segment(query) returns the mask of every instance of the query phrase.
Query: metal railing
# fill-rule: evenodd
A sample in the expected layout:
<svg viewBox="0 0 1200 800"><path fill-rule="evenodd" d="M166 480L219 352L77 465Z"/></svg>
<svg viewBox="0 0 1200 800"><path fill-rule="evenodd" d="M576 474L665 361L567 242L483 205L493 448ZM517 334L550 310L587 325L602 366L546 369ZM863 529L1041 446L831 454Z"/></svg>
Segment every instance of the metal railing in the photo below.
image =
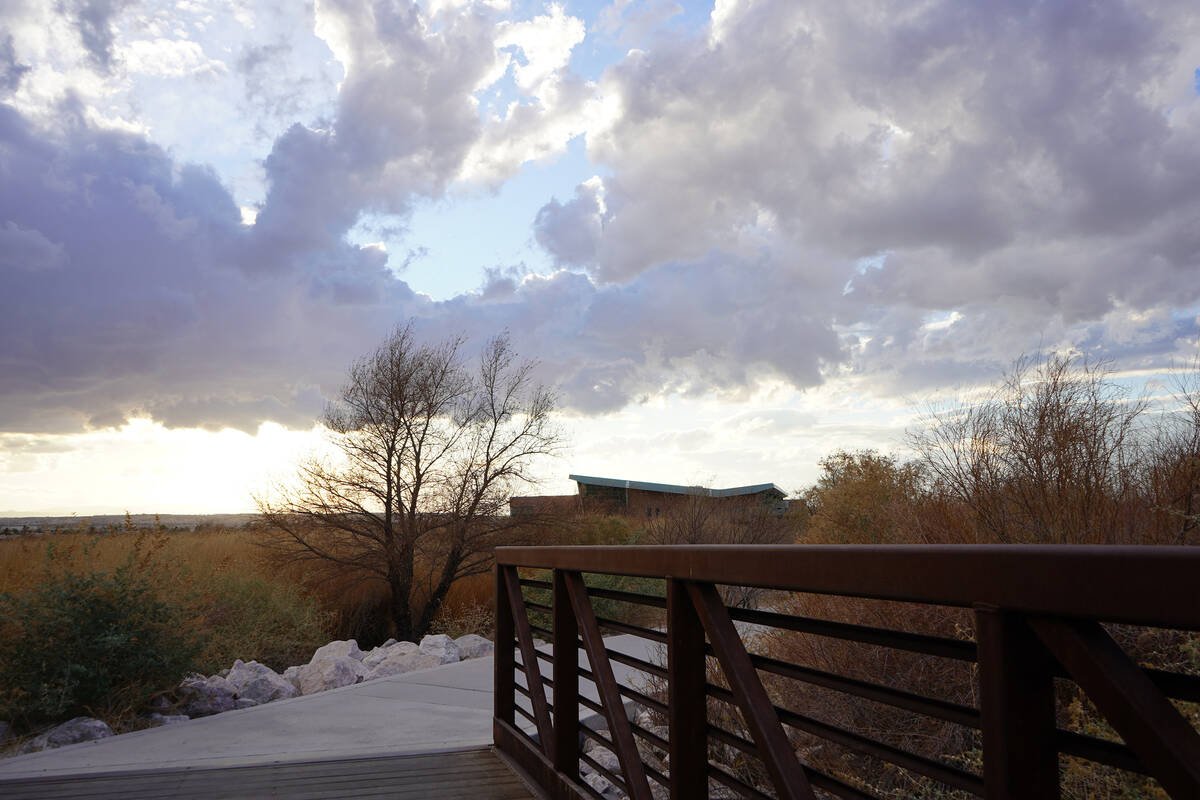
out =
<svg viewBox="0 0 1200 800"><path fill-rule="evenodd" d="M581 779L581 763L635 800L666 796L679 800L707 797L711 778L746 797L870 799L874 794L850 778L822 773L797 755L796 736L808 736L911 772L961 795L1007 800L1060 798L1060 755L1151 776L1174 798L1200 798L1200 736L1171 701L1200 702L1200 676L1138 666L1105 627L1109 623L1187 631L1200 631L1200 549L1176 547L980 546L748 546L510 547L496 550L497 611L494 742L552 798L602 797ZM975 705L952 702L889 685L885 676L874 682L750 652L746 647L738 623L973 664ZM913 752L821 719L820 708L794 709L777 705L764 682L764 673L898 708L977 732L982 752L982 770ZM974 628L951 637L769 611L727 607L721 593L732 586L965 608ZM1056 720L1055 679L1074 681L1123 742L1060 728ZM754 787L708 759L714 740L761 761L763 781ZM663 646L665 659L642 659L607 648L601 630L635 634ZM595 614L595 599L659 610L664 625L646 627ZM661 579L662 594L587 586L587 573ZM711 724L708 709L713 700L736 707L745 736ZM640 691L614 679L613 661L640 670L656 682L657 691ZM668 737L628 719L629 702L666 718ZM581 737L594 739L617 754L617 772L581 751ZM607 737L580 723L580 708L604 715ZM666 769L645 763L637 743L667 752ZM594 684L596 700L579 694L580 677ZM535 646L535 635L551 642L551 653ZM516 723L517 714L528 720L533 736Z"/></svg>

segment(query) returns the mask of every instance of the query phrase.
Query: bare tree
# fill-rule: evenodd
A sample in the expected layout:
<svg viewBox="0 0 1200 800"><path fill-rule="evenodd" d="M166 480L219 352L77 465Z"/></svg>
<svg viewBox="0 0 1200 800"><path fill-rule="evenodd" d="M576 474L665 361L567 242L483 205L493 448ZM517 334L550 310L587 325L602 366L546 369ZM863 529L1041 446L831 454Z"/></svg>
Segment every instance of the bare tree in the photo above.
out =
<svg viewBox="0 0 1200 800"><path fill-rule="evenodd" d="M1200 357L1196 357L1188 368L1176 374L1174 392L1169 408L1162 412L1148 451L1145 489L1161 531L1158 538L1162 543L1183 544L1193 543L1200 532Z"/></svg>
<svg viewBox="0 0 1200 800"><path fill-rule="evenodd" d="M410 325L396 329L375 352L353 364L338 400L328 406L322 418L338 459L313 457L300 465L297 482L258 500L259 507L275 536L272 543L286 560L319 560L386 584L390 591L390 612L397 639L413 639L426 633L454 580L488 570L494 546L514 524L503 512L515 486L533 483L529 468L536 457L557 451L560 439L551 417L555 402L552 392L534 383L531 362L518 360L505 333L488 341L473 369L464 354L464 338L454 337L433 345L418 344Z"/></svg>
<svg viewBox="0 0 1200 800"><path fill-rule="evenodd" d="M930 414L910 440L938 490L950 494L972 511L981 540L1004 542L1071 543L1093 542L1110 543L1136 541L1143 518L1137 512L1143 441L1141 419L1148 405L1144 398L1129 399L1104 366L1053 355L1040 362L1018 361L995 393L982 402Z"/></svg>
<svg viewBox="0 0 1200 800"><path fill-rule="evenodd" d="M714 498L697 486L695 492L679 496L676 501L667 503L662 512L647 524L644 542L661 545L734 544L740 545L791 544L796 538L797 526L793 517L777 513L774 505L768 505L752 497ZM723 586L720 593L728 606L743 608L756 608L766 592L760 588L740 586Z"/></svg>

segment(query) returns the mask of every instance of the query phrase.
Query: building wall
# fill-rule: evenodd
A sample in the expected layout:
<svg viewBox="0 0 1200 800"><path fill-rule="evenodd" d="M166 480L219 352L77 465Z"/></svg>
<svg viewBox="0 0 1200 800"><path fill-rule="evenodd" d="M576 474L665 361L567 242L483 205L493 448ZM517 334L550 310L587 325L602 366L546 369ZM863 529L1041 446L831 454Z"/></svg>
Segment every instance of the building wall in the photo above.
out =
<svg viewBox="0 0 1200 800"><path fill-rule="evenodd" d="M628 493L629 498L626 512L632 519L649 519L670 513L673 507L685 505L690 497L686 495L646 491L630 489Z"/></svg>
<svg viewBox="0 0 1200 800"><path fill-rule="evenodd" d="M559 495L555 496L535 496L511 497L509 503L511 516L524 516L554 514L558 515L578 513L581 509L581 499L579 495Z"/></svg>

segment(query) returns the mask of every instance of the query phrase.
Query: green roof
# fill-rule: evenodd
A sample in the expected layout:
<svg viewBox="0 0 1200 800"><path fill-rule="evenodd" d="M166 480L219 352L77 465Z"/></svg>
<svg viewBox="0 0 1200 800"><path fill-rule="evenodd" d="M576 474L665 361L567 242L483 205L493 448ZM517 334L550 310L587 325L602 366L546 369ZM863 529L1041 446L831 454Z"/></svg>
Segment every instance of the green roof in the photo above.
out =
<svg viewBox="0 0 1200 800"><path fill-rule="evenodd" d="M568 478L581 484L613 488L620 488L672 494L697 495L716 497L727 497L759 494L768 491L777 492L781 497L787 494L773 483L766 483L720 489L715 489L699 486L689 486L587 476L571 474Z"/></svg>

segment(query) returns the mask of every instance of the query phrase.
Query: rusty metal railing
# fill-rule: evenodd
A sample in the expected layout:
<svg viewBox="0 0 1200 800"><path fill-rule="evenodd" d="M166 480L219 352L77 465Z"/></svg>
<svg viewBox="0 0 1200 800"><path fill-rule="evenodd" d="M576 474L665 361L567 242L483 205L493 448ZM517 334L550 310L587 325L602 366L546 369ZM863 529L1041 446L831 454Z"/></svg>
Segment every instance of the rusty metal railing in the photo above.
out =
<svg viewBox="0 0 1200 800"><path fill-rule="evenodd" d="M1107 624L1200 631L1200 549L1173 547L978 546L747 546L521 547L498 548L494 743L554 798L602 797L581 778L581 763L635 800L669 796L675 800L707 797L711 778L745 797L875 797L852 779L823 773L797 755L795 736L803 734L912 772L961 795L1003 800L1060 798L1060 755L1152 777L1174 798L1200 798L1200 736L1171 700L1200 704L1200 677L1139 666L1111 636ZM875 682L775 659L747 650L738 623L974 664L976 705L950 701ZM776 705L763 679L764 672L933 718L979 733L982 770L915 753L822 720L819 708L793 709ZM732 586L966 608L974 628L958 638L725 605L721 592ZM1074 681L1123 742L1060 728L1056 718L1055 679ZM709 745L716 740L761 761L763 781L755 787L709 761ZM659 626L636 625L597 615L593 601L600 599L665 611ZM666 659L640 659L607 648L601 630L638 635L662 645ZM588 573L662 579L662 594L587 586ZM615 680L612 661L640 670L657 682L658 692L643 692ZM745 736L711 724L707 710L714 700L736 707ZM629 719L627 702L658 713L669 723L666 738ZM619 770L610 769L581 752L581 736L597 740L616 754ZM667 751L666 770L648 765L639 753L638 741ZM607 738L580 724L580 708L604 715ZM579 678L592 682L597 700L580 695ZM535 646L535 635L551 642L551 653Z"/></svg>

